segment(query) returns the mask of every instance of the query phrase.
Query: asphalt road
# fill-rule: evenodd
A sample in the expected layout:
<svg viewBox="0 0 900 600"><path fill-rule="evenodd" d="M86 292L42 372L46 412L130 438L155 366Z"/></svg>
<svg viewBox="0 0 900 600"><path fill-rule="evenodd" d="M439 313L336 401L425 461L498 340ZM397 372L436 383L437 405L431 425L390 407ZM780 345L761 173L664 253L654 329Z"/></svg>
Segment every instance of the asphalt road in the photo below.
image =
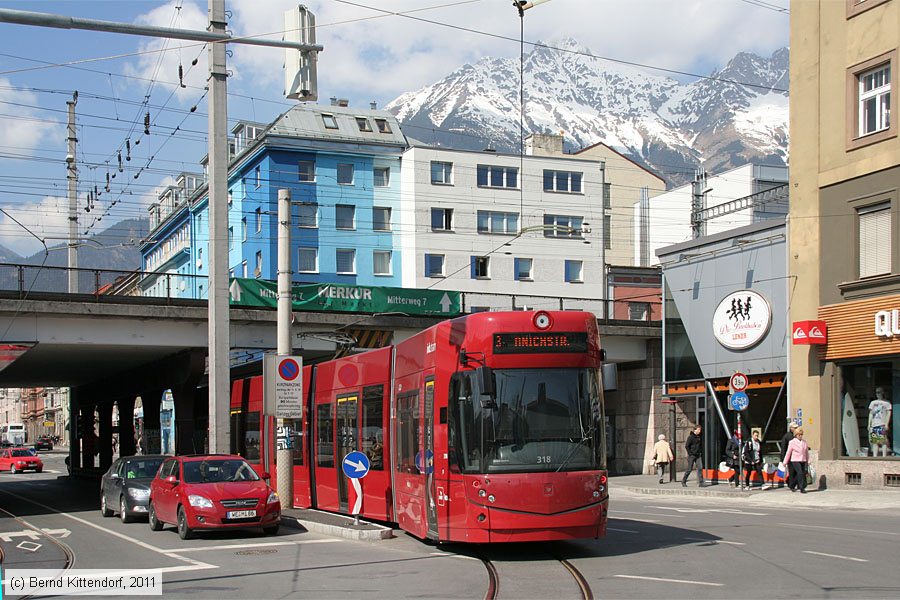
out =
<svg viewBox="0 0 900 600"><path fill-rule="evenodd" d="M456 545L429 545L398 531L394 539L378 542L354 542L285 527L273 538L251 531L202 534L198 539L182 542L172 528L152 533L146 523L125 524L99 514L98 484L68 480L61 453L44 454L45 473L0 474L0 541L4 571L16 568L57 568L162 569L165 596L201 598L483 598L490 584L485 559L497 569L497 598L580 598L579 585L559 559L566 560L583 575L595 598L884 598L900 596L900 572L896 549L900 546L900 514L896 511L746 507L726 499L635 495L613 492L612 514L606 539L539 544L519 544L487 548Z"/></svg>

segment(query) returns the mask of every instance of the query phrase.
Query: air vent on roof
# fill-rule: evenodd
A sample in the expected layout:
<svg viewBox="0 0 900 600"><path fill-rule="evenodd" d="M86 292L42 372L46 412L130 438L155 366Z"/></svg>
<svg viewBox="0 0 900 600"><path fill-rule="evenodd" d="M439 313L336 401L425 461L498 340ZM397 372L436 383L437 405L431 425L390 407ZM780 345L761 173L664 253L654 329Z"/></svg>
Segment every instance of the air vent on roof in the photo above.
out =
<svg viewBox="0 0 900 600"><path fill-rule="evenodd" d="M371 101L370 104L370 109L372 110L376 110L377 108L377 102L375 101Z"/></svg>
<svg viewBox="0 0 900 600"><path fill-rule="evenodd" d="M330 98L330 104L333 106L337 106L338 101L337 97L334 97L334 96Z"/></svg>
<svg viewBox="0 0 900 600"><path fill-rule="evenodd" d="M349 99L343 98L337 100L337 105L341 107L348 107L349 105Z"/></svg>

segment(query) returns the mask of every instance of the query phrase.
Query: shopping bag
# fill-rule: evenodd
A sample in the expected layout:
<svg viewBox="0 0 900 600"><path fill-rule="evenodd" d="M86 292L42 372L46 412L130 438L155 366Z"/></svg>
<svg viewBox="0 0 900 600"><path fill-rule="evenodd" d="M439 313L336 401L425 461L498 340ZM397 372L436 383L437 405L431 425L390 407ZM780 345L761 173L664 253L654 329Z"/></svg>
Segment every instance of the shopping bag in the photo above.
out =
<svg viewBox="0 0 900 600"><path fill-rule="evenodd" d="M811 485L814 483L816 474L815 475L815 470L811 465L807 465L806 472L806 481L807 485Z"/></svg>
<svg viewBox="0 0 900 600"><path fill-rule="evenodd" d="M724 461L723 461L719 463L718 470L723 473L725 473L731 470L731 467L727 465L728 464Z"/></svg>
<svg viewBox="0 0 900 600"><path fill-rule="evenodd" d="M781 478L784 479L786 476L786 470L787 470L786 466L783 462L779 462L776 469L776 475Z"/></svg>

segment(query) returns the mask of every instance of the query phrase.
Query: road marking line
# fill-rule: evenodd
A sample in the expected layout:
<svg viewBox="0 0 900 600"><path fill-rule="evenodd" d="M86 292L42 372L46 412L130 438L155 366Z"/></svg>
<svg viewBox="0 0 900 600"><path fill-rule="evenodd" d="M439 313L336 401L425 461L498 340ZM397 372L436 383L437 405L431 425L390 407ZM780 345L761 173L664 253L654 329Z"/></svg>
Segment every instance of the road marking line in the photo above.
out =
<svg viewBox="0 0 900 600"><path fill-rule="evenodd" d="M706 542L708 543L723 544L742 546L747 544L740 542L712 539L706 538L686 537L685 540L689 541Z"/></svg>
<svg viewBox="0 0 900 600"><path fill-rule="evenodd" d="M739 542L720 540L715 541L718 543L731 545L742 546L747 544L740 542Z"/></svg>
<svg viewBox="0 0 900 600"><path fill-rule="evenodd" d="M238 549L271 546L280 546L301 545L323 543L334 543L342 541L337 539L317 539L312 540L278 541L253 543L224 545L201 547L167 549L170 552L176 553Z"/></svg>
<svg viewBox="0 0 900 600"><path fill-rule="evenodd" d="M658 523L659 523L659 520L646 519L630 518L624 518L622 519L618 519L620 520L632 522L649 523L653 524Z"/></svg>
<svg viewBox="0 0 900 600"><path fill-rule="evenodd" d="M642 580L655 581L674 583L678 583L696 585L700 585L718 587L723 587L725 584L718 583L694 581L683 580L667 578L662 578L643 576L625 575L616 575L613 577L621 578Z"/></svg>
<svg viewBox="0 0 900 600"><path fill-rule="evenodd" d="M623 529L607 527L607 531L612 531L630 533L635 534L639 533L639 532L635 530Z"/></svg>
<svg viewBox="0 0 900 600"><path fill-rule="evenodd" d="M614 517L615 514L631 514L653 516L658 516L674 518L687 518L683 515L675 515L668 513L652 513L646 512L626 511L616 510L610 512L610 517Z"/></svg>
<svg viewBox="0 0 900 600"><path fill-rule="evenodd" d="M900 533L892 532L869 530L852 529L848 528L807 525L790 523L778 523L778 525L782 525L794 527L809 528L830 530L843 531L848 531L856 533L869 533L896 536L900 535Z"/></svg>
<svg viewBox="0 0 900 600"><path fill-rule="evenodd" d="M714 513L737 514L752 516L768 516L768 513L764 513L752 512L739 509L719 509L711 508L707 509L687 508L670 507L660 506L653 506L650 508L655 508L665 510L670 510L685 513Z"/></svg>
<svg viewBox="0 0 900 600"><path fill-rule="evenodd" d="M859 562L868 562L868 560L859 558L844 556L840 555L823 553L819 552L811 551L803 551L803 553L820 556L835 558L852 561Z"/></svg>

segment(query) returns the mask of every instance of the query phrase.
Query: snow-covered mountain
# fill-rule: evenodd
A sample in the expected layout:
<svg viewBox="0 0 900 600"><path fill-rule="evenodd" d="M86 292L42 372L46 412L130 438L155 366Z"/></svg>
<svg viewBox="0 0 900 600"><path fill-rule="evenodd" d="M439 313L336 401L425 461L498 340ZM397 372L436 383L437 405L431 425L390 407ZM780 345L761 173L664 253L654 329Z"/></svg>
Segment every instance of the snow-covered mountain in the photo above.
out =
<svg viewBox="0 0 900 600"><path fill-rule="evenodd" d="M788 49L783 47L768 58L741 52L710 78L685 83L635 67L593 57L592 52L571 39L546 45L539 43L524 59L524 132L563 133L569 151L602 142L637 159L673 183L688 181L699 164L712 173L754 161L783 165L787 160L788 135ZM473 65L468 63L438 82L396 98L385 107L399 117L408 136L429 143L457 148L516 151L519 138L519 60L487 57Z"/></svg>

